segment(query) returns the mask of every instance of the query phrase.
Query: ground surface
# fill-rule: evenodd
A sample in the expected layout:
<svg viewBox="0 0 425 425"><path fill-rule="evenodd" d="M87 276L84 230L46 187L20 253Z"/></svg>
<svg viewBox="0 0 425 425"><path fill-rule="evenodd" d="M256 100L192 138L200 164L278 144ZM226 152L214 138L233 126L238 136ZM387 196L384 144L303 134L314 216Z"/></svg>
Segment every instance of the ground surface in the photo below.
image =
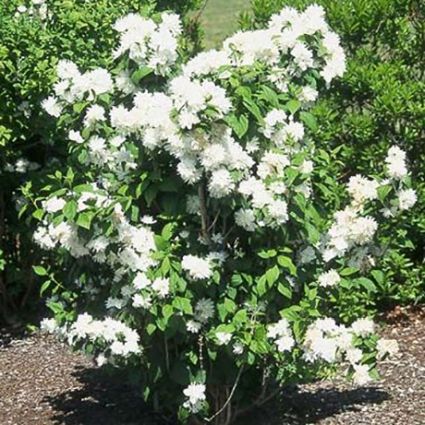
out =
<svg viewBox="0 0 425 425"><path fill-rule="evenodd" d="M0 424L5 425L166 425L163 420L150 416L132 389L115 380L111 380L86 357L71 353L68 348L47 337L39 335L24 338L3 333L0 339ZM384 363L381 368L382 381L364 388L355 388L341 381L323 382L286 390L278 400L250 417L241 419L240 424L271 425L301 424L340 425L414 425L425 424L425 312L408 313L405 318L387 326L382 332L387 336L397 338L401 349L400 357L396 361Z"/></svg>

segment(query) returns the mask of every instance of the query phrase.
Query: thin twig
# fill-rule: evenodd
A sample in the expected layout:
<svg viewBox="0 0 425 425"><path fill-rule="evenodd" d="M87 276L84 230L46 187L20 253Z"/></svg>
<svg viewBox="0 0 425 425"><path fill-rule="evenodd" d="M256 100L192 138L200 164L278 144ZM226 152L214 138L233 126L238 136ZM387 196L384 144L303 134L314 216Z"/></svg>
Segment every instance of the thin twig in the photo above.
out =
<svg viewBox="0 0 425 425"><path fill-rule="evenodd" d="M217 222L221 211L220 212L220 208L217 212L216 216L215 216L213 221L209 227L208 229L209 233L215 226Z"/></svg>
<svg viewBox="0 0 425 425"><path fill-rule="evenodd" d="M210 422L223 412L231 401L238 385L241 376L243 371L243 365L239 370L238 374L235 381L229 396L224 404L215 414L210 417L205 419L206 422Z"/></svg>

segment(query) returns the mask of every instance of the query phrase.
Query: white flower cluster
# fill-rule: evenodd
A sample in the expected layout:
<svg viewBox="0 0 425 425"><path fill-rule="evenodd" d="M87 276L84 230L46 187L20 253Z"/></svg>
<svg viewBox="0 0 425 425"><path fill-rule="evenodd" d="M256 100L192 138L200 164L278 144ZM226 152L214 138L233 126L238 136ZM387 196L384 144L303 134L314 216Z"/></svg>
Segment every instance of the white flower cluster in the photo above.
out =
<svg viewBox="0 0 425 425"><path fill-rule="evenodd" d="M307 361L312 362L322 360L329 363L334 363L345 359L352 367L354 371L353 379L357 384L362 385L370 381L369 366L361 364L364 354L356 342L356 337L360 337L364 338L370 335L374 332L374 322L368 319L361 319L355 322L349 327L342 325L337 325L333 319L328 318L319 319L308 327L304 340L304 355Z"/></svg>
<svg viewBox="0 0 425 425"><path fill-rule="evenodd" d="M350 178L347 187L349 193L352 198L352 203L360 208L362 208L366 201L371 200L377 199L378 196L377 191L379 184L376 180L369 179L359 175L357 175Z"/></svg>
<svg viewBox="0 0 425 425"><path fill-rule="evenodd" d="M49 14L47 5L46 0L31 0L30 6L28 7L23 4L17 7L15 16L17 17L24 14L33 17L40 19L41 21L45 21L48 17Z"/></svg>
<svg viewBox="0 0 425 425"><path fill-rule="evenodd" d="M116 228L116 235L104 236L100 227L94 231L90 240L83 239L79 234L77 225L63 221L57 225L46 220L37 228L34 234L34 241L44 249L49 250L53 249L58 245L68 250L71 255L76 258L91 254L93 259L99 263L103 263L109 266L119 280L128 271L136 272L145 272L156 264L151 255L156 250L153 232L145 225L134 226L127 219L120 204L115 204L112 219ZM99 208L104 208L112 204L109 198L95 192L86 192L79 198L78 210L83 211L88 207L87 203L91 201ZM63 209L65 203L62 198L53 197L43 203L46 212L53 213ZM157 283L158 292L164 295L165 288L160 288Z"/></svg>
<svg viewBox="0 0 425 425"><path fill-rule="evenodd" d="M127 53L130 59L134 61L137 65L149 67L158 75L165 75L169 69L176 61L178 57L177 49L178 45L178 38L181 34L182 28L179 16L171 13L163 13L161 16L161 23L157 24L151 19L145 18L137 14L130 14L118 20L114 25L114 29L120 33L120 44L114 55L117 58Z"/></svg>
<svg viewBox="0 0 425 425"><path fill-rule="evenodd" d="M318 282L319 286L324 287L333 287L337 285L341 280L341 278L337 271L333 269L324 272L318 276Z"/></svg>
<svg viewBox="0 0 425 425"><path fill-rule="evenodd" d="M33 237L35 242L42 248L46 250L51 250L59 245L69 251L69 252L73 257L78 258L87 255L89 252L85 245L84 241L79 238L77 226L66 222L62 222L56 225L45 221L35 230ZM51 208L52 206L48 204Z"/></svg>
<svg viewBox="0 0 425 425"><path fill-rule="evenodd" d="M123 358L133 354L139 354L141 350L138 333L120 321L108 317L101 320L96 320L90 315L86 313L79 315L74 323L68 326L66 330L60 329L55 331L67 336L68 343L72 345L80 343L85 343L88 341L95 342L97 347L103 347L103 355L106 359Z"/></svg>
<svg viewBox="0 0 425 425"><path fill-rule="evenodd" d="M269 326L267 334L267 337L273 339L276 345L279 352L290 351L294 347L295 343L289 323L286 319L282 319L276 323Z"/></svg>
<svg viewBox="0 0 425 425"><path fill-rule="evenodd" d="M210 278L212 275L211 264L208 259L204 259L191 255L187 255L182 258L182 266L183 270L187 271L190 277L195 280L201 280Z"/></svg>
<svg viewBox="0 0 425 425"><path fill-rule="evenodd" d="M327 235L328 239L323 255L324 260L327 262L336 257L342 257L351 249L356 246L364 245L371 242L379 225L373 217L364 217L359 214L357 210L351 207L346 207L345 209L335 213L335 221L329 230Z"/></svg>
<svg viewBox="0 0 425 425"><path fill-rule="evenodd" d="M416 192L412 189L403 188L403 179L407 176L406 153L396 146L392 146L389 151L385 161L387 174L390 179L379 181L375 179L366 178L360 175L356 175L350 178L346 188L351 197L351 204L344 209L335 213L334 217L335 221L331 226L326 236L322 251L323 259L327 262L333 259L346 255L349 251L354 264L361 264L369 253L366 245L371 244L378 227L375 217L364 215L367 202L378 200L378 192L381 187L392 184L395 189L397 199L389 208L383 208L383 217L392 217L399 211L407 210L413 207L417 200Z"/></svg>
<svg viewBox="0 0 425 425"><path fill-rule="evenodd" d="M325 13L323 7L316 5L311 5L303 12L299 12L292 8L283 8L281 12L273 16L265 30L239 32L225 41L223 50L203 53L190 61L185 68L184 73L189 76L203 76L218 71L224 79L227 74L222 70L227 66L236 67L251 66L258 61L272 68L273 72L268 77L270 81L274 82L280 91L285 91L288 86L289 79L294 76L298 76L309 69L318 69L327 83L337 76L342 75L345 69L345 55L340 45L338 36L330 30L325 20ZM310 36L317 37L320 50L316 46L310 45L305 41ZM309 92L309 99L315 97L313 92Z"/></svg>
<svg viewBox="0 0 425 425"><path fill-rule="evenodd" d="M24 174L30 171L36 170L40 168L40 166L38 163L29 161L25 158L18 158L14 164L6 163L4 166L4 171L13 173L14 172L21 174Z"/></svg>
<svg viewBox="0 0 425 425"><path fill-rule="evenodd" d="M109 112L96 103L85 111L84 125L93 130L99 123L110 125L116 133L111 141L100 135L92 135L88 141L89 161L99 166L121 171L122 177L136 166L123 141L132 134L140 137L143 146L148 150L165 149L177 159L177 170L183 180L190 184L198 183L205 174L208 180L207 188L211 197L220 198L239 193L251 207L237 213L237 224L253 232L257 226L280 226L288 220L287 201L283 198L286 191L282 181L282 172L291 165L290 153L299 150L304 134L303 124L281 110L273 110L265 118L264 136L272 142L275 149L285 150L285 154L270 150L259 156L258 163L254 156L256 149L239 143L232 135L232 131L222 121L233 108L226 90L226 73L223 74L223 67L234 70L260 61L269 66L266 75L285 74L285 84L291 83L309 69L322 71L327 82L342 72L345 58L336 35L330 31L324 20L324 10L317 6L313 6L300 13L288 8L272 18L267 30L242 32L227 40L222 50L202 53L183 67L182 73L171 80L165 93L136 91L121 73L114 87L131 86L127 93L134 92L132 108L129 103L114 105ZM114 27L121 35L117 56L128 53L139 65L147 66L163 74L175 63L177 38L180 32L180 24L175 15L163 14L160 25L137 15L131 14L119 20ZM114 85L111 76L104 70L95 70L82 75L71 62L63 61L58 66L59 83L55 86L55 96L44 101L45 109L54 116L60 116L63 105L83 98L88 91L91 96L111 91ZM306 102L310 102L316 98L315 88L303 85L300 89ZM307 46L304 35L317 38L322 46L319 50L314 42ZM70 137L78 143L85 142L75 130ZM308 195L310 190L307 184L296 190ZM208 133L199 128L199 124L210 126ZM312 167L303 167L308 174ZM250 183L256 184L253 189L249 190ZM257 177L253 174L257 168Z"/></svg>

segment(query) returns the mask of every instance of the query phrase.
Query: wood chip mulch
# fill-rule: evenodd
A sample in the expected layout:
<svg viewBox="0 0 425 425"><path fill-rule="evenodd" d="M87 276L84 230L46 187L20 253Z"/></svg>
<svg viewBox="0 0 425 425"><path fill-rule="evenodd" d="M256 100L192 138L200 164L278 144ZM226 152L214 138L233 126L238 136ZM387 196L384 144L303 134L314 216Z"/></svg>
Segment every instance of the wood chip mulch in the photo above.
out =
<svg viewBox="0 0 425 425"><path fill-rule="evenodd" d="M2 330L0 334L0 425L164 425L163 421L150 415L133 388L124 384L124 378L107 376L105 372L95 367L89 358L70 352L68 348L49 337L38 334L27 337L11 335ZM344 381L336 380L304 385L284 391L278 399L248 418L240 419L240 425L371 425L425 425L425 310L409 310L398 311L395 317L387 316L393 322L385 326L382 333L385 337L398 339L401 353L397 359L384 362L380 369L382 380L365 387L355 387Z"/></svg>

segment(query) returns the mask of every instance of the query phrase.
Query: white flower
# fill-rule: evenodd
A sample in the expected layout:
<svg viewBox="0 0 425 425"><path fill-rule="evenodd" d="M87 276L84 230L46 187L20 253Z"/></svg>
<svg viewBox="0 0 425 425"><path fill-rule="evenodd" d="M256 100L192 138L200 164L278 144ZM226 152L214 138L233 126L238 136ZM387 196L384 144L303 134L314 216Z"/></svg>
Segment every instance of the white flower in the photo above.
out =
<svg viewBox="0 0 425 425"><path fill-rule="evenodd" d="M242 210L238 210L235 214L235 221L237 225L245 229L246 231L253 232L255 231L257 226L256 225L255 221L256 221L255 215L253 210L249 209L240 209Z"/></svg>
<svg viewBox="0 0 425 425"><path fill-rule="evenodd" d="M305 86L304 88L303 86L300 96L300 100L306 102L312 102L316 100L318 96L318 91L313 88L309 86Z"/></svg>
<svg viewBox="0 0 425 425"><path fill-rule="evenodd" d="M357 348L351 348L346 351L346 359L351 363L349 364L355 365L359 363L362 360L363 354L361 350Z"/></svg>
<svg viewBox="0 0 425 425"><path fill-rule="evenodd" d="M40 324L40 329L45 332L49 333L53 333L57 331L58 329L58 325L55 319L51 318L46 318L42 320Z"/></svg>
<svg viewBox="0 0 425 425"><path fill-rule="evenodd" d="M68 134L68 136L69 140L73 141L76 143L80 144L84 142L84 140L81 135L81 133L77 131L71 130Z"/></svg>
<svg viewBox="0 0 425 425"><path fill-rule="evenodd" d="M107 309L120 309L124 306L125 302L123 299L114 297L108 297L108 298L106 301L105 305Z"/></svg>
<svg viewBox="0 0 425 425"><path fill-rule="evenodd" d="M268 326L267 337L273 339L276 345L279 352L283 352L291 350L295 344L295 341L292 335L289 324L288 320L283 318L279 320L280 321L274 324Z"/></svg>
<svg viewBox="0 0 425 425"><path fill-rule="evenodd" d="M416 204L417 198L416 192L412 189L405 189L398 192L398 201L400 210L407 210L411 208Z"/></svg>
<svg viewBox="0 0 425 425"><path fill-rule="evenodd" d="M63 199L55 196L43 202L43 208L49 213L54 213L62 210L66 204L66 201Z"/></svg>
<svg viewBox="0 0 425 425"><path fill-rule="evenodd" d="M378 195L377 193L378 183L376 180L368 179L360 175L355 175L350 178L347 189L352 198L354 203L358 205L362 205L365 201L377 199Z"/></svg>
<svg viewBox="0 0 425 425"><path fill-rule="evenodd" d="M51 96L42 101L42 108L50 115L57 118L60 117L60 116L62 112L62 108L55 97Z"/></svg>
<svg viewBox="0 0 425 425"><path fill-rule="evenodd" d="M202 325L201 323L194 320L188 320L186 324L186 329L191 333L199 333L200 329L201 329Z"/></svg>
<svg viewBox="0 0 425 425"><path fill-rule="evenodd" d="M319 275L318 280L319 285L323 287L330 287L335 286L339 283L341 279L337 271L333 269L330 270Z"/></svg>
<svg viewBox="0 0 425 425"><path fill-rule="evenodd" d="M210 194L213 198L221 198L229 194L233 190L235 186L232 179L231 175L227 169L220 169L213 172L209 182L208 187Z"/></svg>
<svg viewBox="0 0 425 425"><path fill-rule="evenodd" d="M316 259L316 252L312 246L308 246L299 253L299 260L300 264L306 264L310 263Z"/></svg>
<svg viewBox="0 0 425 425"><path fill-rule="evenodd" d="M305 160L300 167L300 171L306 174L310 174L313 170L313 162L310 160Z"/></svg>
<svg viewBox="0 0 425 425"><path fill-rule="evenodd" d="M294 121L291 119L285 127L284 130L284 134L292 139L297 142L301 141L303 139L305 131L302 123Z"/></svg>
<svg viewBox="0 0 425 425"><path fill-rule="evenodd" d="M392 146L389 150L386 158L387 172L389 177L396 179L400 179L406 176L408 172L406 164L406 153L397 146Z"/></svg>
<svg viewBox="0 0 425 425"><path fill-rule="evenodd" d="M209 261L192 255L185 255L182 260L182 268L187 271L191 278L195 280L199 280L206 279L210 278L212 276L212 272Z"/></svg>
<svg viewBox="0 0 425 425"><path fill-rule="evenodd" d="M375 326L374 322L370 319L365 318L363 319L359 319L352 323L351 328L352 332L357 335L364 337L374 333L375 327Z"/></svg>
<svg viewBox="0 0 425 425"><path fill-rule="evenodd" d="M98 105L93 105L88 108L84 119L84 123L87 127L88 126L92 125L99 121L103 121L106 119L105 114L105 109L102 107Z"/></svg>
<svg viewBox="0 0 425 425"><path fill-rule="evenodd" d="M354 370L353 379L355 384L360 385L364 385L372 381L372 379L369 374L369 367L366 365L354 365Z"/></svg>
<svg viewBox="0 0 425 425"><path fill-rule="evenodd" d="M149 309L152 305L152 301L150 297L139 294L134 294L132 298L132 303L133 307L138 308Z"/></svg>
<svg viewBox="0 0 425 425"><path fill-rule="evenodd" d="M235 343L233 346L233 353L236 355L241 355L243 353L244 349L243 345L240 343Z"/></svg>
<svg viewBox="0 0 425 425"><path fill-rule="evenodd" d="M311 51L302 43L301 42L297 42L295 46L291 51L291 55L294 57L295 63L302 69L300 70L305 70L308 68L312 67L314 62L313 59L313 55Z"/></svg>
<svg viewBox="0 0 425 425"><path fill-rule="evenodd" d="M232 334L228 332L217 332L216 335L218 345L227 345L230 341L232 337Z"/></svg>
<svg viewBox="0 0 425 425"><path fill-rule="evenodd" d="M97 95L98 95L112 91L113 87L113 81L111 76L107 70L99 68L85 74L85 78L87 79L88 83L88 88L93 91Z"/></svg>
<svg viewBox="0 0 425 425"><path fill-rule="evenodd" d="M289 218L287 210L287 204L285 201L281 200L273 200L267 207L267 211L271 218L277 222L278 224L282 224L286 222Z"/></svg>
<svg viewBox="0 0 425 425"><path fill-rule="evenodd" d="M205 393L206 389L205 385L201 384L191 383L182 393L189 399L184 403L184 407L188 408L192 413L197 413L202 407L202 402L206 400L206 396Z"/></svg>
<svg viewBox="0 0 425 425"><path fill-rule="evenodd" d="M107 357L103 354L100 354L96 357L95 361L98 367L100 367L108 363L108 361Z"/></svg>
<svg viewBox="0 0 425 425"><path fill-rule="evenodd" d="M152 289L157 292L160 298L164 298L165 297L169 294L170 288L170 283L168 278L158 278L153 281L152 285Z"/></svg>
<svg viewBox="0 0 425 425"><path fill-rule="evenodd" d="M207 322L210 318L214 317L215 311L215 309L214 302L210 299L203 298L198 301L195 306L195 320L198 321L203 324Z"/></svg>
<svg viewBox="0 0 425 425"><path fill-rule="evenodd" d="M57 73L59 80L66 80L70 79L71 80L80 76L81 75L76 64L73 62L69 60L60 60L56 68Z"/></svg>

